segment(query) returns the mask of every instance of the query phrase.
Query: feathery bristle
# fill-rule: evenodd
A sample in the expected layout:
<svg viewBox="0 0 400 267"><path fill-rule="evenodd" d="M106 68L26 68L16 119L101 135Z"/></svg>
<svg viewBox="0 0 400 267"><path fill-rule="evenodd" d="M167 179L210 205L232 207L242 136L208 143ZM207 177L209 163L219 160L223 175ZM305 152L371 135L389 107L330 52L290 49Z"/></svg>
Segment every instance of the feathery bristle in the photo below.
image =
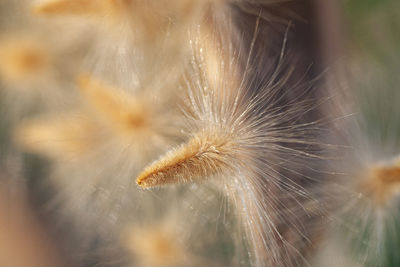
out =
<svg viewBox="0 0 400 267"><path fill-rule="evenodd" d="M175 184L199 180L211 177L225 173L230 169L233 163L236 147L229 135L221 135L217 133L209 132L204 132L196 135L184 145L177 149L169 152L165 157L149 166L138 176L137 183L141 186L146 188L168 184Z"/></svg>

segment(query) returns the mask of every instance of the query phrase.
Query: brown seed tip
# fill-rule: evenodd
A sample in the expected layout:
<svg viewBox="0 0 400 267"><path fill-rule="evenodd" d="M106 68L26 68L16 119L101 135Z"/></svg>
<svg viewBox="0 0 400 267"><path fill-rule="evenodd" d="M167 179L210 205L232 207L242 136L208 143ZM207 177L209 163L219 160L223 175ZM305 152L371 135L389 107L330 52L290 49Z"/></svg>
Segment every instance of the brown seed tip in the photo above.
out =
<svg viewBox="0 0 400 267"><path fill-rule="evenodd" d="M231 136L211 132L198 134L191 139L185 144L180 147L169 152L162 158L149 166L137 177L137 184L144 188L148 188L161 185L185 183L209 178L227 171L231 170L234 165L236 149Z"/></svg>

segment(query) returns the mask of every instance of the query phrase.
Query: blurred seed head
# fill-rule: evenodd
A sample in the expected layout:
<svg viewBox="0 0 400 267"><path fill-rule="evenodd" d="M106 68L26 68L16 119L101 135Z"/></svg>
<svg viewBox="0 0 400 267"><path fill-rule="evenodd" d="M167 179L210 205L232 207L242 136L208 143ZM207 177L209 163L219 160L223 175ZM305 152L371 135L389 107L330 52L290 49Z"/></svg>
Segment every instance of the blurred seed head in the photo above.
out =
<svg viewBox="0 0 400 267"><path fill-rule="evenodd" d="M28 85L38 80L43 80L44 76L51 66L51 57L45 45L38 40L25 36L18 36L13 37L9 36L10 37L3 37L0 46L0 72L3 79L11 83L20 83L23 85Z"/></svg>
<svg viewBox="0 0 400 267"><path fill-rule="evenodd" d="M372 167L368 170L366 174L367 176L364 180L361 185L361 191L373 200L379 206L384 205L398 195L400 188L400 165L398 161L396 161L391 164L380 165Z"/></svg>
<svg viewBox="0 0 400 267"><path fill-rule="evenodd" d="M151 118L148 113L152 109L146 106L145 99L138 99L117 88L113 88L102 83L89 76L81 76L78 81L78 85L82 95L87 103L96 111L99 113L99 117L103 117L104 121L108 121L110 124L110 128L127 134L139 136L143 131L146 135L146 129L148 129Z"/></svg>
<svg viewBox="0 0 400 267"><path fill-rule="evenodd" d="M27 120L23 122L15 129L14 138L17 144L28 151L38 153L60 161L70 160L81 156L93 149L98 144L100 136L97 136L99 130L96 124L78 113L73 113L67 116L63 115L52 117L46 117Z"/></svg>
<svg viewBox="0 0 400 267"><path fill-rule="evenodd" d="M186 261L185 256L187 253L180 242L180 238L176 236L176 230L172 224L169 228L161 225L159 226L135 227L128 230L125 234L124 238L126 247L133 255L142 266L150 267L163 266L180 266Z"/></svg>

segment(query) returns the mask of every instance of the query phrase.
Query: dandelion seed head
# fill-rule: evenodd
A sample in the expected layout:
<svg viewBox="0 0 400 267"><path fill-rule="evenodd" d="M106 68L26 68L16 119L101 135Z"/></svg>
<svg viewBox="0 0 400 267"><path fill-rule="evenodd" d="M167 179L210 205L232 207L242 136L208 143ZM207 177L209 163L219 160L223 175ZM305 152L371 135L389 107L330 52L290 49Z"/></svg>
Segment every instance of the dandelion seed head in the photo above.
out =
<svg viewBox="0 0 400 267"><path fill-rule="evenodd" d="M157 161L151 164L138 176L137 183L143 187L211 180L227 195L235 208L238 218L246 234L246 239L251 249L252 260L255 266L294 266L307 262L305 252L317 239L312 230L305 229L306 221L320 220L321 208L318 198L318 181L312 177L318 174L304 170L304 163L313 168L320 159L318 147L323 144L317 140L318 132L324 128L319 121L307 121L307 117L318 105L312 97L312 85L291 82L290 71L284 74L286 70L285 60L281 57L277 68L271 67L269 74L260 81L252 78L258 71L248 67L258 65L244 61L244 69L242 69L242 52L230 46L233 39L222 37L208 39L214 42L224 41L223 45L211 45L206 49L202 39L191 38L192 58L186 81L188 107L184 111L187 117L189 133L188 142L175 149L171 150ZM208 51L213 59L217 54L217 60L207 60ZM218 69L215 76L206 72ZM268 71L268 66L263 66L264 73ZM215 62L208 69L206 65Z"/></svg>
<svg viewBox="0 0 400 267"><path fill-rule="evenodd" d="M352 115L345 118L340 125L342 134L341 138L348 145L348 149L340 156L340 160L336 162L336 168L341 169L342 175L337 177L338 199L337 217L339 217L339 221L335 221L335 229L334 233L339 239L347 253L348 257L358 264L365 266L383 266L399 260L391 247L398 247L396 225L399 219L398 214L399 203L398 192L398 155L400 150L398 140L398 118L397 105L391 102L398 98L398 91L382 87L382 91L372 87L370 77L375 76L368 69L368 64L362 67L363 78L360 85L352 84L353 90L344 92L345 97L341 101L344 105L344 111ZM374 74L380 69L373 69Z"/></svg>

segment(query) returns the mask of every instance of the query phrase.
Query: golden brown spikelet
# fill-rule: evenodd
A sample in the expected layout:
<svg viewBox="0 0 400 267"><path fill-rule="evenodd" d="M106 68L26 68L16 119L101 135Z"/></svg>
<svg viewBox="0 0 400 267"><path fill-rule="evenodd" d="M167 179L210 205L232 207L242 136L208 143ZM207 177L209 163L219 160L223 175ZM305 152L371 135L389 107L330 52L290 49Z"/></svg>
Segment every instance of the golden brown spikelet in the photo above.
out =
<svg viewBox="0 0 400 267"><path fill-rule="evenodd" d="M14 133L14 138L17 144L29 151L38 153L58 159L70 159L85 153L93 147L97 139L96 133L99 131L91 121L73 114L68 116L57 116L50 118L41 118L29 120L22 123L17 128Z"/></svg>
<svg viewBox="0 0 400 267"><path fill-rule="evenodd" d="M22 80L27 81L35 78L49 68L50 61L50 57L46 52L43 46L37 41L32 39L20 37L10 37L2 40L0 44L0 72L5 80L13 82L19 82Z"/></svg>
<svg viewBox="0 0 400 267"><path fill-rule="evenodd" d="M143 187L149 187L167 184L174 184L187 182L212 177L230 170L232 165L232 159L234 159L235 149L235 144L232 140L229 135L210 132L203 132L196 135L178 149L171 151L159 160L147 167L137 178L137 183Z"/></svg>
<svg viewBox="0 0 400 267"><path fill-rule="evenodd" d="M373 167L368 171L367 175L367 179L361 185L361 190L365 193L370 197L379 205L385 205L400 189L400 162L398 161L390 165L382 165Z"/></svg>

